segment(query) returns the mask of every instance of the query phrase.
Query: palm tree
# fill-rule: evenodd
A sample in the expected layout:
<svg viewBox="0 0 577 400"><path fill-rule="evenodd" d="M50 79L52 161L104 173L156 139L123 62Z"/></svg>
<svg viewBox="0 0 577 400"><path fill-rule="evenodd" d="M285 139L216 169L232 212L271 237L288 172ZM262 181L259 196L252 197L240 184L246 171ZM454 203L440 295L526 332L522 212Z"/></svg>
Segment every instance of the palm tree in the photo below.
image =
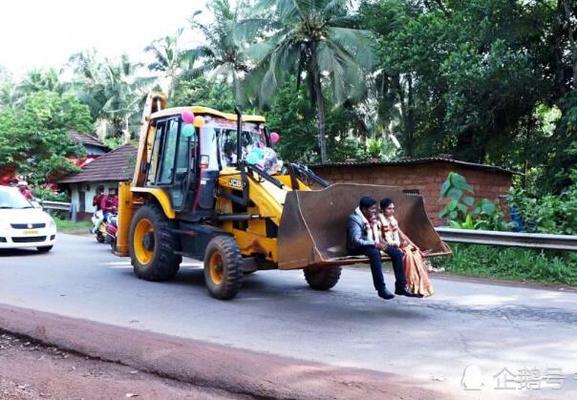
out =
<svg viewBox="0 0 577 400"><path fill-rule="evenodd" d="M56 92L61 94L65 91L65 87L62 82L60 82L58 74L54 69L49 69L45 71L34 69L26 74L21 82L17 85L17 90L24 95L46 90Z"/></svg>
<svg viewBox="0 0 577 400"><path fill-rule="evenodd" d="M194 49L195 55L203 61L203 70L211 76L232 83L237 103L242 98L241 81L249 70L249 66L241 43L236 34L243 10L247 10L248 2L239 0L234 10L230 4L229 0L211 0L208 6L214 15L215 21L211 23L201 23L194 19L198 14L197 12L191 21L192 27L201 31L205 38L205 44Z"/></svg>
<svg viewBox="0 0 577 400"><path fill-rule="evenodd" d="M311 100L316 105L319 136L318 140L321 162L326 162L325 113L324 106L323 83L330 85L332 94L337 103L359 96L364 85L365 75L364 69L372 65L371 37L370 32L354 28L354 16L350 15L349 0L261 0L256 9L273 10L272 15L244 21L242 25L244 31L256 32L258 26L270 28L268 33L257 38L257 43L251 47L249 54L253 56L257 64L247 83L249 87L256 82L258 98L262 104L269 104L272 96L289 75L297 76L297 86L302 78L306 79Z"/></svg>
<svg viewBox="0 0 577 400"><path fill-rule="evenodd" d="M104 63L99 57L95 50L88 50L79 53L73 54L69 59L67 66L71 68L74 75L72 83L72 88L74 89L81 101L89 106L91 112L91 116L96 120L104 118L103 106L107 102L103 71L105 68Z"/></svg>
<svg viewBox="0 0 577 400"><path fill-rule="evenodd" d="M152 62L148 64L148 69L152 71L158 71L163 75L161 79L163 81L161 85L166 92L169 100L171 99L175 88L183 75L185 74L190 76L196 60L197 52L190 49L180 49L179 42L183 32L183 28L179 28L174 36L166 36L156 40L146 47L145 51L152 54L154 58ZM193 77L195 72L192 72Z"/></svg>
<svg viewBox="0 0 577 400"><path fill-rule="evenodd" d="M101 136L105 136L109 133L115 137L124 136L129 140L131 123L137 120L140 112L140 105L143 101L148 90L155 81L155 77L140 77L136 74L143 65L139 63L131 63L127 55L122 55L118 63L107 59L101 62L95 52L85 52L71 56L70 62L76 75L74 86L78 90L80 99L89 106L92 114L102 128Z"/></svg>

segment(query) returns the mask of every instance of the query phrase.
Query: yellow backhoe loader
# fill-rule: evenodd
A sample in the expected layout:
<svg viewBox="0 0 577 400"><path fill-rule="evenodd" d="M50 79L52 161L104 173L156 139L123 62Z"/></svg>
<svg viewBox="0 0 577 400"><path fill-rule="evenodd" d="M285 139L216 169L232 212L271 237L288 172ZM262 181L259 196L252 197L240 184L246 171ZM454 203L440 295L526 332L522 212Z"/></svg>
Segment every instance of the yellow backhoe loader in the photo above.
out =
<svg viewBox="0 0 577 400"><path fill-rule="evenodd" d="M136 275L140 278L153 281L168 281L177 274L183 256L203 260L206 285L210 294L219 299L232 299L241 288L243 275L259 270L272 269L303 269L306 280L312 289L329 290L339 281L342 265L365 262L363 258L348 256L345 249L347 216L353 211L363 194L379 199L390 196L397 204L400 226L420 248L431 250L429 255L449 254L450 250L440 239L425 213L421 197L404 194L401 188L375 185L343 184L329 185L305 166L287 163L280 170L263 117L223 113L203 106L165 108L166 100L161 94L150 94L145 107L134 174L131 183L122 184L119 193L119 212L116 254L130 257Z"/></svg>

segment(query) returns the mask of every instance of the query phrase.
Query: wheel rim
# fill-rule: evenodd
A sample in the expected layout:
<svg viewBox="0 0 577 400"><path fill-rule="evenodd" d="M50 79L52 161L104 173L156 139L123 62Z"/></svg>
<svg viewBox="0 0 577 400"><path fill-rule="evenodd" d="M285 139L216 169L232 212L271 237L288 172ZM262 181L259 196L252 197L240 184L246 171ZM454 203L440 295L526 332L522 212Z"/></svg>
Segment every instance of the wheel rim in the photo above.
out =
<svg viewBox="0 0 577 400"><path fill-rule="evenodd" d="M145 265L150 263L154 254L154 229L150 220L146 218L142 218L137 224L135 228L133 240L134 245L135 255L139 263Z"/></svg>
<svg viewBox="0 0 577 400"><path fill-rule="evenodd" d="M209 267L210 277L212 281L215 285L220 285L223 281L223 261L221 256L218 252L214 252L211 256L209 262Z"/></svg>

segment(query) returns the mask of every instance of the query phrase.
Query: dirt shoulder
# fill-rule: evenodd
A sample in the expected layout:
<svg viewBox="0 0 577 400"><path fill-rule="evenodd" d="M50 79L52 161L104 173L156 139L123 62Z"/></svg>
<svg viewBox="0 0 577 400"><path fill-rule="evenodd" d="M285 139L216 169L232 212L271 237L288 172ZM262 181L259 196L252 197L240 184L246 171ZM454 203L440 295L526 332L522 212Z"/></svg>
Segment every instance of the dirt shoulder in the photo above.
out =
<svg viewBox="0 0 577 400"><path fill-rule="evenodd" d="M101 396L85 397L81 394L93 385L96 391L104 390L110 380L115 386L111 399L127 393L148 393L152 396L162 393L163 397L143 397L168 399L162 390L179 390L178 385L169 385L161 378L219 392L209 392L207 396L220 396L223 392L236 398L251 397L270 399L378 399L405 400L450 399L455 397L431 388L431 383L375 371L347 368L239 349L210 343L119 327L0 304L0 328L36 340L55 348L54 352L73 353L76 357L87 356L97 363L106 361L117 365L108 365L112 372L101 372L91 376L91 363L71 369L75 365L50 357L44 357L47 366L36 370L38 386L33 386L38 393L45 391L50 394L50 380L57 376L59 384L72 387L75 381L86 386L73 396L54 398L107 398ZM20 373L9 367L10 363L2 362L1 376L20 385L27 385L26 378L39 358L33 351L25 355ZM152 386L144 386L151 376L155 377ZM142 373L148 374L148 378L140 379ZM203 398L202 397L177 397L173 398Z"/></svg>
<svg viewBox="0 0 577 400"><path fill-rule="evenodd" d="M190 384L164 378L116 363L107 362L61 350L56 347L51 347L26 339L22 339L6 333L0 333L0 399L6 400L67 399L127 399L125 398L162 400L193 399L246 399L250 397L230 394L219 390L197 387Z"/></svg>

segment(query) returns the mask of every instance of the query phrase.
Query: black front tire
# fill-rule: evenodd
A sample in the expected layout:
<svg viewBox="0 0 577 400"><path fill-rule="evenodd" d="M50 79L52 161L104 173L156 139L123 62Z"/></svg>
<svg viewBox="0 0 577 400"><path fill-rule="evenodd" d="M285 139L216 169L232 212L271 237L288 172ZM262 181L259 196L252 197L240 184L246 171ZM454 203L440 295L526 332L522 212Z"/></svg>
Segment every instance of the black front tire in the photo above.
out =
<svg viewBox="0 0 577 400"><path fill-rule="evenodd" d="M239 247L233 237L223 235L215 237L209 242L205 252L204 263L204 275L207 288L210 294L217 299L226 300L234 298L241 288L242 284L243 273L241 269L242 263L242 258Z"/></svg>
<svg viewBox="0 0 577 400"><path fill-rule="evenodd" d="M105 243L105 238L103 234L101 232L97 231L96 234L96 239L98 243Z"/></svg>
<svg viewBox="0 0 577 400"><path fill-rule="evenodd" d="M178 272L182 258L180 255L175 254L174 250L179 248L178 238L170 231L172 224L166 217L161 209L155 205L143 205L136 211L131 224L129 238L129 252L134 272L138 277L145 280L158 282L172 280ZM146 262L142 262L137 255L137 250L138 244L136 243L135 232L137 226L142 220L147 220L150 224L153 230L150 234L151 258Z"/></svg>
<svg viewBox="0 0 577 400"><path fill-rule="evenodd" d="M43 246L37 247L37 251L41 253L46 253L50 251L53 247L52 245L48 246Z"/></svg>
<svg viewBox="0 0 577 400"><path fill-rule="evenodd" d="M307 282L310 287L315 290L325 291L330 289L334 287L339 281L342 270L340 266L333 266L331 267L308 267L304 268L304 275Z"/></svg>

